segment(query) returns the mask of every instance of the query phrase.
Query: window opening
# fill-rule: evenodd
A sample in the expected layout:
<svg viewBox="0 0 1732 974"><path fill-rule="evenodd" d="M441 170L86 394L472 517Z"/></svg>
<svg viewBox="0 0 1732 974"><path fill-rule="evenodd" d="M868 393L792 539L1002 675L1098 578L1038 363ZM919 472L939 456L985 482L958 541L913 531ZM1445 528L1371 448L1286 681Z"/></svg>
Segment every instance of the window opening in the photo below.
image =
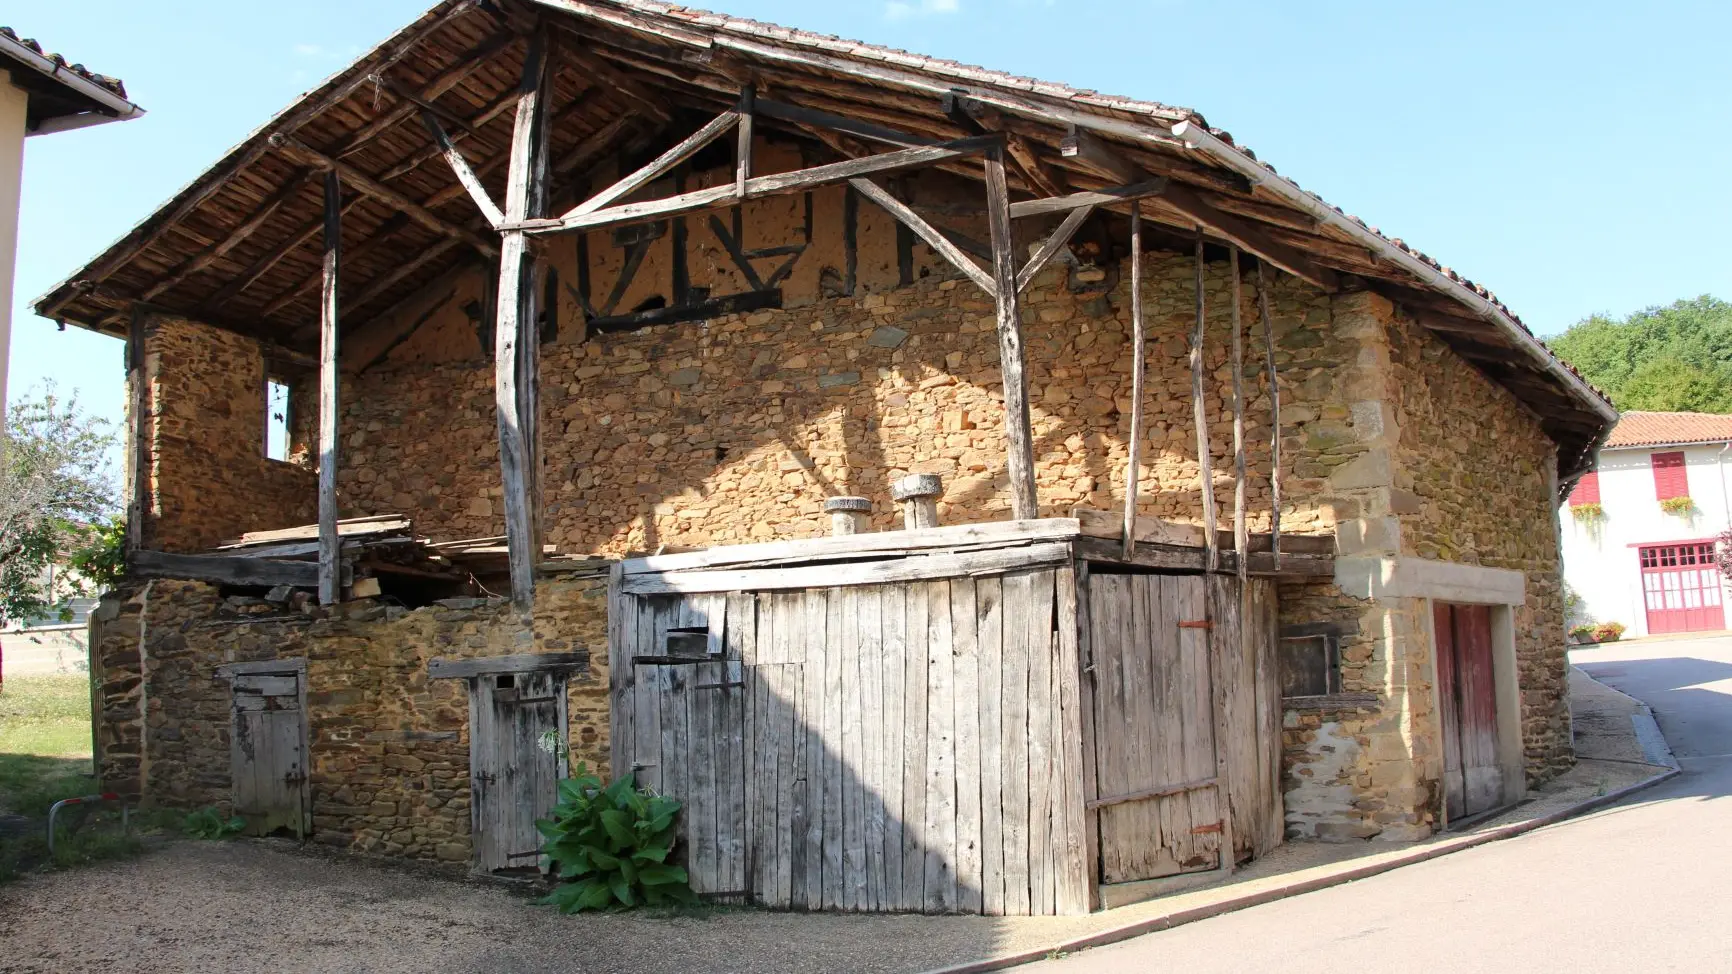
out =
<svg viewBox="0 0 1732 974"><path fill-rule="evenodd" d="M289 454L290 387L287 383L276 379L268 379L266 385L266 409L265 454L268 459L286 461Z"/></svg>

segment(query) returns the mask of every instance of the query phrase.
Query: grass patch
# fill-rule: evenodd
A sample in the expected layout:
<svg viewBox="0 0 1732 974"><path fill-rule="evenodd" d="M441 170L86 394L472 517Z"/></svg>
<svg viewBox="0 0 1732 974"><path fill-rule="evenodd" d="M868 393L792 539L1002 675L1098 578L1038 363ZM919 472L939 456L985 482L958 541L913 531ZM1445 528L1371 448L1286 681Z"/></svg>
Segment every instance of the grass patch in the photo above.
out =
<svg viewBox="0 0 1732 974"><path fill-rule="evenodd" d="M70 808L59 817L54 857L50 863L46 837L47 809L56 801L97 791L91 764L90 685L85 675L40 674L10 677L0 692L0 883L28 872L49 867L63 868L135 855L142 847L136 826L133 836L122 833L118 808L94 806L83 815Z"/></svg>

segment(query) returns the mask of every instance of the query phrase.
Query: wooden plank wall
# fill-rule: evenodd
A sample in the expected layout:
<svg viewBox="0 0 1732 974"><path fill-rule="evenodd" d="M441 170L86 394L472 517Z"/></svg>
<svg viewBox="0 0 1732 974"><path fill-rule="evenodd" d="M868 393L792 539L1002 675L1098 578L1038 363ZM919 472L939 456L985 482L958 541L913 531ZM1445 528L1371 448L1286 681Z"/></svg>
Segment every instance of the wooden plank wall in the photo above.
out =
<svg viewBox="0 0 1732 974"><path fill-rule="evenodd" d="M1284 815L1280 785L1280 688L1275 655L1277 643L1276 587L1272 579L1247 580L1242 614L1236 577L1215 574L1208 577L1211 650L1220 662L1225 685L1227 763L1236 859L1241 861L1265 854L1283 841Z"/></svg>
<svg viewBox="0 0 1732 974"><path fill-rule="evenodd" d="M1081 722L1072 570L1068 565L985 576L770 592L684 595L614 595L613 771L637 770L641 782L687 802L683 822L693 885L702 894L791 909L1006 914L1079 914L1090 906L1081 772ZM707 626L714 660L633 664L635 657L665 657L670 627ZM737 686L713 679L737 666Z"/></svg>

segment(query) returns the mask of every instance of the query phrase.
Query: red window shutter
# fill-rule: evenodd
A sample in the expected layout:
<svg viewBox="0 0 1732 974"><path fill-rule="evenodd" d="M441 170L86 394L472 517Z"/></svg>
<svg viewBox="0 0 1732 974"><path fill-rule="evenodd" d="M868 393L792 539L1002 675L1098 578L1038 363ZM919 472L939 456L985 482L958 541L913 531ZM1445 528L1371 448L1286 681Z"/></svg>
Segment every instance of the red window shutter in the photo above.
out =
<svg viewBox="0 0 1732 974"><path fill-rule="evenodd" d="M1569 496L1570 505L1599 504L1601 500L1597 471L1590 471L1580 477L1574 486Z"/></svg>
<svg viewBox="0 0 1732 974"><path fill-rule="evenodd" d="M1662 501L1673 498L1689 496L1684 452L1675 452L1655 453L1651 455L1651 463L1654 475L1657 499Z"/></svg>

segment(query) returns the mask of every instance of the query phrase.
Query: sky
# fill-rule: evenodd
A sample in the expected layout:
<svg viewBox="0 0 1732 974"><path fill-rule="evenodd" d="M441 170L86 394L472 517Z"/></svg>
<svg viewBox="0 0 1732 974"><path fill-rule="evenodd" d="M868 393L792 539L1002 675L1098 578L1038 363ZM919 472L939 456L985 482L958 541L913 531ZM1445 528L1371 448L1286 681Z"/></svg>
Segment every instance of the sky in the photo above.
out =
<svg viewBox="0 0 1732 974"><path fill-rule="evenodd" d="M1705 2L1417 2L1136 0L711 0L730 13L1196 110L1304 187L1491 288L1537 333L1554 334L1591 313L1621 314L1706 293L1732 298L1732 198L1725 173L1732 151L1732 62L1722 46L1732 31L1732 4ZM27 140L8 393L16 400L51 381L92 411L119 420L123 411L123 343L36 318L27 308L34 298L82 266L278 110L421 13L433 0L298 0L294 3L59 0L0 15L21 34L96 71L122 77L143 119Z"/></svg>

